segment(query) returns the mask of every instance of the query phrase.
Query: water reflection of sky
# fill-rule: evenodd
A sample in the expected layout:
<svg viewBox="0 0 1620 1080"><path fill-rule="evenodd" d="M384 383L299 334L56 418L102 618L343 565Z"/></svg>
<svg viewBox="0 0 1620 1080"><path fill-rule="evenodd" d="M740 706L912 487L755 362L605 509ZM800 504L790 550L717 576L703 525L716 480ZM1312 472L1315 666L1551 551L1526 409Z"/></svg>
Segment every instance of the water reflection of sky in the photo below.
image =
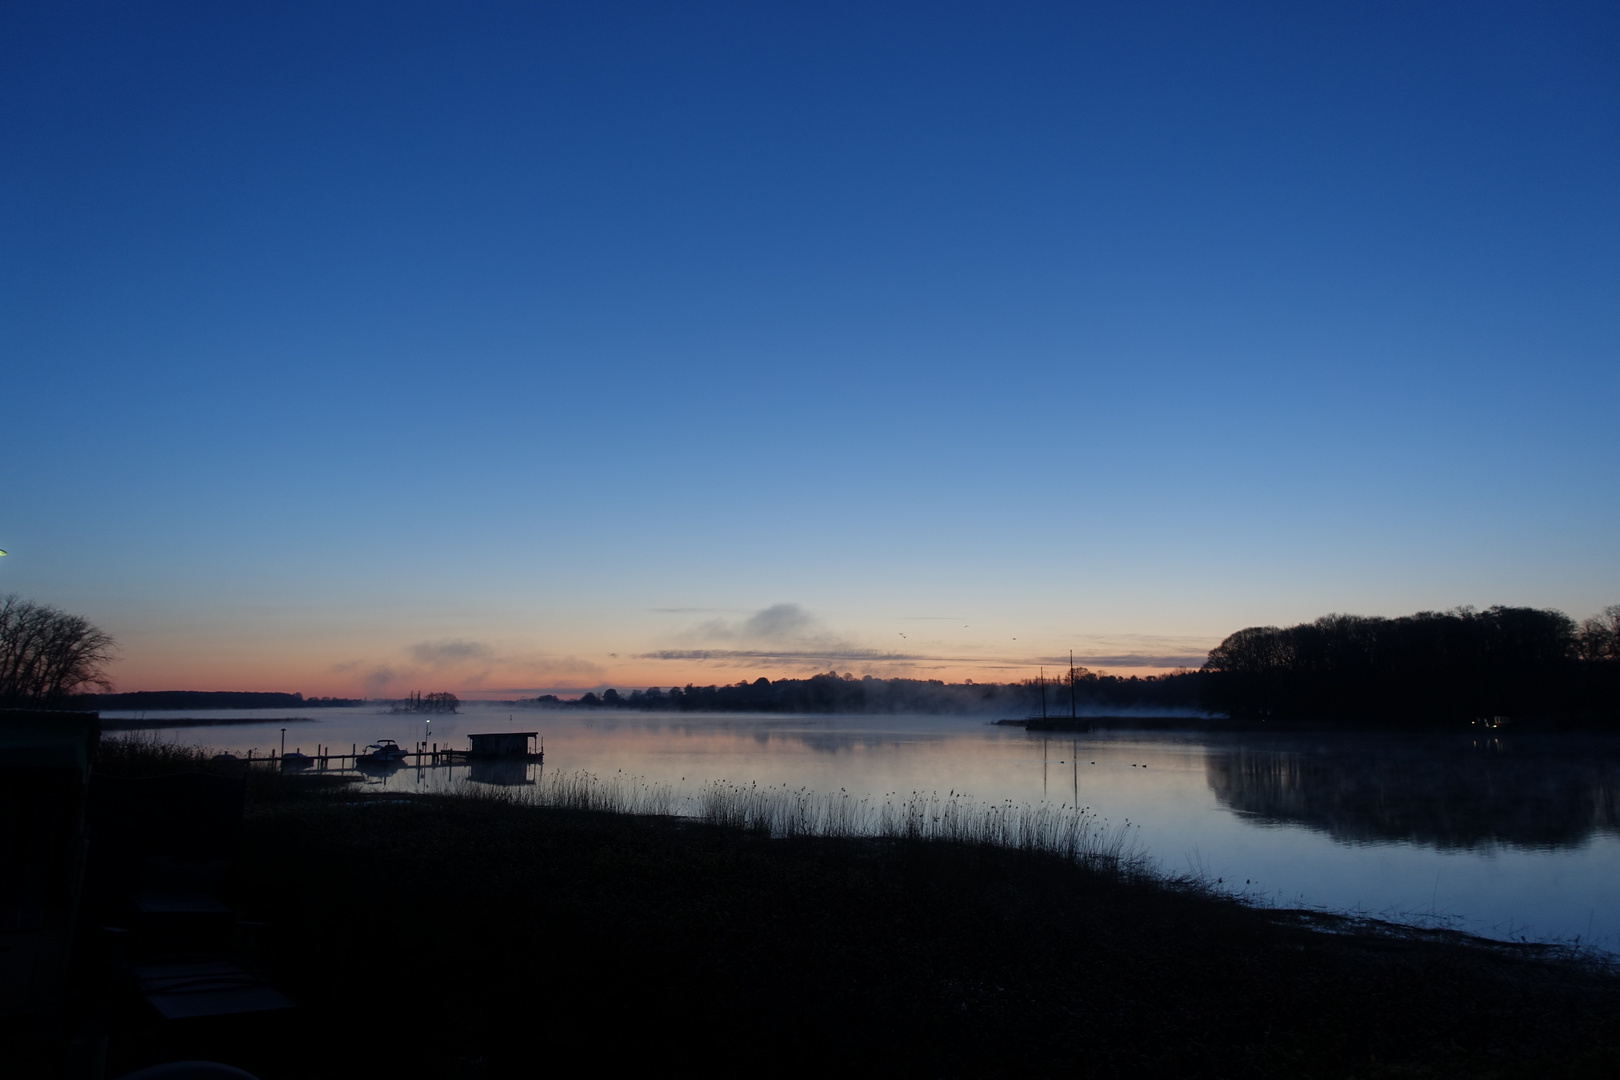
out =
<svg viewBox="0 0 1620 1080"><path fill-rule="evenodd" d="M635 777L691 795L709 781L851 792L880 800L892 793L957 791L988 802L1049 800L1086 806L1114 823L1129 821L1140 844L1169 872L1199 871L1264 900L1405 918L1433 918L1493 936L1581 939L1620 949L1620 739L1393 739L1358 736L1263 738L1222 734L1114 732L1076 738L1039 735L963 717L760 717L516 711L474 707L432 720L347 709L228 714L252 723L172 728L167 736L223 750L274 752L286 728L286 747L312 754L319 743L343 752L381 738L462 746L474 731L537 730L545 740L547 769ZM385 790L432 790L469 777L467 771L406 768L369 778ZM510 775L487 770L473 779L506 784L532 779L533 769Z"/></svg>

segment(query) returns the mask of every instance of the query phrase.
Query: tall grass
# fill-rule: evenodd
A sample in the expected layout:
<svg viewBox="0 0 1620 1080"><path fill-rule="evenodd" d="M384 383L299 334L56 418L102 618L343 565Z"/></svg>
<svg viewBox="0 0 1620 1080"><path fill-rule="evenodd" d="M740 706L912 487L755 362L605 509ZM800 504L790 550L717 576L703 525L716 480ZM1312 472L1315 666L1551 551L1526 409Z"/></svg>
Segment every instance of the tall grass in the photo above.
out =
<svg viewBox="0 0 1620 1080"><path fill-rule="evenodd" d="M1149 873L1147 858L1136 846L1133 828L1128 821L1114 826L1085 807L1044 803L982 802L954 790L941 797L937 792L889 793L879 800L847 793L819 794L805 788L745 786L716 781L698 794L691 815L708 823L762 832L777 837L838 837L861 836L999 847L1055 855L1091 867L1135 876Z"/></svg>
<svg viewBox="0 0 1620 1080"><path fill-rule="evenodd" d="M1131 822L1112 825L1085 807L1039 803L983 803L962 792L889 793L881 798L855 796L847 792L817 793L809 789L714 782L701 787L695 795L681 794L670 785L620 773L605 777L582 771L544 775L532 786L501 788L461 780L445 792L451 796L531 807L626 814L688 817L708 824L766 834L772 837L864 837L990 846L1055 855L1095 869L1136 876L1150 873L1147 859L1137 847Z"/></svg>
<svg viewBox="0 0 1620 1080"><path fill-rule="evenodd" d="M449 784L444 792L450 796L542 808L675 817L681 813L681 799L671 786L620 773L604 778L588 772L577 771L569 773L555 772L544 774L532 785L517 787L499 787L463 779Z"/></svg>
<svg viewBox="0 0 1620 1080"><path fill-rule="evenodd" d="M199 746L187 746L163 740L155 731L135 730L101 737L97 748L94 768L97 773L121 776L149 776L188 771L213 771L215 751Z"/></svg>

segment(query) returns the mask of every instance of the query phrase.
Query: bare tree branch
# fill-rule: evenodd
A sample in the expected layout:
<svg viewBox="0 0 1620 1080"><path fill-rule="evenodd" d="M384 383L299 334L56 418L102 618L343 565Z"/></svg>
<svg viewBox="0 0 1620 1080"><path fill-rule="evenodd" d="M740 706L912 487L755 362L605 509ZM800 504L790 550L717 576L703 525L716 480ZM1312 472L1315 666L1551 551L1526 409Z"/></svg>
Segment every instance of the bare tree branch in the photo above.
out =
<svg viewBox="0 0 1620 1080"><path fill-rule="evenodd" d="M0 701L30 704L54 701L88 685L108 690L113 686L104 669L116 656L116 640L84 618L11 595L0 598Z"/></svg>

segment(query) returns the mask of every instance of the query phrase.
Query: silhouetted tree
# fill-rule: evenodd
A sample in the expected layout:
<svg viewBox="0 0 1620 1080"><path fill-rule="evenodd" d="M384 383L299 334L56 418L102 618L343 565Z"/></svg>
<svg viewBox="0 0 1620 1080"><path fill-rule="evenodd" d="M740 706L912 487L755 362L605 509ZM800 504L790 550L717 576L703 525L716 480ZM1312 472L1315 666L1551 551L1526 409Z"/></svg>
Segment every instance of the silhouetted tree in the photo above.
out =
<svg viewBox="0 0 1620 1080"><path fill-rule="evenodd" d="M95 686L108 691L113 687L103 668L114 658L116 643L112 637L81 617L10 595L0 599L0 702L27 704L55 703L80 687Z"/></svg>
<svg viewBox="0 0 1620 1080"><path fill-rule="evenodd" d="M439 692L424 694L417 692L411 692L404 707L395 711L418 712L431 712L454 713L458 710L459 700L452 692Z"/></svg>
<svg viewBox="0 0 1620 1080"><path fill-rule="evenodd" d="M1610 605L1598 616L1584 620L1579 631L1578 642L1584 677L1583 693L1592 715L1608 717L1620 727L1620 605Z"/></svg>
<svg viewBox="0 0 1620 1080"><path fill-rule="evenodd" d="M1620 662L1620 605L1610 605L1598 616L1584 620L1579 631L1579 646L1583 660L1595 662Z"/></svg>
<svg viewBox="0 0 1620 1080"><path fill-rule="evenodd" d="M1231 635L1211 651L1204 667L1207 706L1239 718L1330 718L1341 721L1427 725L1488 717L1575 716L1605 711L1580 663L1586 646L1573 621L1559 611L1496 606L1482 612L1466 608L1394 618L1331 615L1291 627L1251 627ZM1601 626L1587 637L1601 639Z"/></svg>

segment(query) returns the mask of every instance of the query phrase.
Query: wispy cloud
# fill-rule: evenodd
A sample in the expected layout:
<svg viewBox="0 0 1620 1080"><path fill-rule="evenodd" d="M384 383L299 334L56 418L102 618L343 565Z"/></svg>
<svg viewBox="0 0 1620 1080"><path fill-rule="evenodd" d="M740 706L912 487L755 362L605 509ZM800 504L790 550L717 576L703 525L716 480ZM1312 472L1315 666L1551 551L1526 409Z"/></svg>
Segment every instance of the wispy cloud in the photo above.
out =
<svg viewBox="0 0 1620 1080"><path fill-rule="evenodd" d="M385 693L400 677L399 673L389 666L381 666L366 674L363 681L366 687L368 695Z"/></svg>
<svg viewBox="0 0 1620 1080"><path fill-rule="evenodd" d="M818 626L816 619L800 605L792 603L778 603L765 608L742 620L714 619L706 621L695 628L696 635L712 640L757 641L780 641L828 636Z"/></svg>
<svg viewBox="0 0 1620 1080"><path fill-rule="evenodd" d="M570 655L561 657L540 656L532 658L519 665L522 671L535 675L541 683L561 685L599 685L607 672L602 666L589 660Z"/></svg>
<svg viewBox="0 0 1620 1080"><path fill-rule="evenodd" d="M903 662L945 659L914 654L887 652L869 649L813 650L740 650L673 649L637 654L638 659L706 661L717 660L763 660L792 663L843 661Z"/></svg>
<svg viewBox="0 0 1620 1080"><path fill-rule="evenodd" d="M422 642L411 646L409 650L412 659L420 664L432 666L453 666L475 661L488 660L494 658L494 650L484 642L455 639L436 642Z"/></svg>
<svg viewBox="0 0 1620 1080"><path fill-rule="evenodd" d="M1203 664L1215 642L1198 637L1171 635L1137 634L1106 634L1091 636L1084 651L1076 649L1075 664L1089 667L1197 668ZM1067 662L1067 654L1042 663Z"/></svg>
<svg viewBox="0 0 1620 1080"><path fill-rule="evenodd" d="M1073 657L1076 666L1095 667L1145 667L1149 668L1200 667L1205 661L1208 654L1152 654L1132 653L1105 655L1077 654ZM1064 655L1044 662L1054 665L1065 665L1069 659Z"/></svg>
<svg viewBox="0 0 1620 1080"><path fill-rule="evenodd" d="M751 616L744 625L744 636L771 639L791 638L810 632L814 626L814 621L808 612L797 604L779 603L766 608Z"/></svg>
<svg viewBox="0 0 1620 1080"><path fill-rule="evenodd" d="M801 668L816 665L866 665L876 673L894 674L924 668L981 669L1001 673L1067 665L1068 656L970 652L964 656L959 646L947 652L901 651L873 647L830 630L815 614L797 603L781 602L738 617L708 619L692 625L667 647L635 654L634 659L711 664L719 667L775 664ZM1090 638L1090 650L1075 653L1076 665L1111 669L1197 667L1205 660L1204 643L1193 639L1124 634ZM957 622L957 616L905 616L906 621Z"/></svg>
<svg viewBox="0 0 1620 1080"><path fill-rule="evenodd" d="M783 602L770 605L740 618L714 618L695 624L678 637L686 639L671 643L673 647L636 654L635 659L711 663L719 665L768 663L794 667L837 664L910 664L930 659L922 656L868 647L832 631L813 613L797 603Z"/></svg>
<svg viewBox="0 0 1620 1080"><path fill-rule="evenodd" d="M359 677L367 695L386 696L412 689L449 690L455 692L483 692L492 682L525 681L554 686L599 685L607 674L601 664L572 655L556 656L548 654L504 651L487 642L463 639L447 639L406 645L392 656L367 660L354 659L334 664L330 670L335 674Z"/></svg>

